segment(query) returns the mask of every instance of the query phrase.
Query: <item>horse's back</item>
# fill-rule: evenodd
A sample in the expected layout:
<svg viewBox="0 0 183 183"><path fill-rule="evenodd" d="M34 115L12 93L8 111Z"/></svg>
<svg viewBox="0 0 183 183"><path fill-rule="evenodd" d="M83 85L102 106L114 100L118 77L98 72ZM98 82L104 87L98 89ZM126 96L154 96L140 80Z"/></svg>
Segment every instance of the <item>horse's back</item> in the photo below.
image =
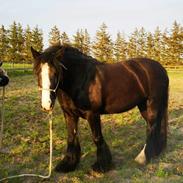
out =
<svg viewBox="0 0 183 183"><path fill-rule="evenodd" d="M148 86L149 94L155 91L159 90L159 92L165 92L162 90L167 90L168 88L169 83L169 79L167 73L165 69L159 62L146 58L138 58L136 59L127 61L129 64L134 66L138 64L142 71L145 72L147 83L148 81Z"/></svg>
<svg viewBox="0 0 183 183"><path fill-rule="evenodd" d="M114 64L109 64L103 65L101 70L103 77L102 86L103 90L102 94L105 107L105 111L108 113L116 113L125 111L136 106L141 102L145 100L150 96L160 95L158 93L162 93L161 97L164 94L168 87L168 77L165 69L157 62L153 60L145 58L136 58Z"/></svg>

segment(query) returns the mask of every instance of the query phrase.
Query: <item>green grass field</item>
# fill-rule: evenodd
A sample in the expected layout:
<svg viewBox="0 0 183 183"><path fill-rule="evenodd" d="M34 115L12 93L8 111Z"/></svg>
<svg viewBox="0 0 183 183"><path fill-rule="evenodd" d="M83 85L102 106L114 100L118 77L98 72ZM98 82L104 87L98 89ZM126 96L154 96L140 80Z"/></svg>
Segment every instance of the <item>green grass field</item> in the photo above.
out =
<svg viewBox="0 0 183 183"><path fill-rule="evenodd" d="M106 140L110 147L113 157L114 166L112 170L104 174L99 174L92 171L90 167L95 160L95 147L91 138L91 134L88 123L84 120L80 120L79 134L82 148L82 156L80 164L75 172L64 174L60 174L53 171L52 178L43 182L50 183L87 183L91 182L104 183L120 183L133 182L137 183L156 182L183 182L183 117L180 116L183 115L183 72L169 72L170 80L169 122L168 145L166 151L157 159L152 160L147 166L140 166L133 161L142 148L145 142L145 123L136 108L128 112L117 115L110 115L102 116L102 120L103 132ZM0 178L17 174L26 173L48 174L49 145L49 128L47 115L40 110L40 100L36 81L32 74L23 73L15 74L10 74L10 83L6 90L4 135L3 148L10 152L7 154L0 153ZM58 104L56 104L54 112L53 131L53 166L63 157L66 149L66 142L67 134L64 119L62 113ZM32 178L19 178L7 181L11 183L37 183L43 181L38 178Z"/></svg>

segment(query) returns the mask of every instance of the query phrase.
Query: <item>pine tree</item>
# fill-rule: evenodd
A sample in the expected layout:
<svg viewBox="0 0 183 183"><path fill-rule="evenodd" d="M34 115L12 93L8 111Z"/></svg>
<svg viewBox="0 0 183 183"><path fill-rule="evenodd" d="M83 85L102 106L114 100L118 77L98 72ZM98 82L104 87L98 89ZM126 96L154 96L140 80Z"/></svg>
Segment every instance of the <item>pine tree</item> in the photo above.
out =
<svg viewBox="0 0 183 183"><path fill-rule="evenodd" d="M138 53L137 46L138 33L138 29L134 29L136 30L130 35L129 40L127 44L127 54L128 58L132 58L137 57Z"/></svg>
<svg viewBox="0 0 183 183"><path fill-rule="evenodd" d="M169 34L167 30L166 30L162 33L161 46L161 54L160 52L161 59L160 59L162 64L165 65L171 64L170 57L168 51L169 53L168 48L169 41L170 39Z"/></svg>
<svg viewBox="0 0 183 183"><path fill-rule="evenodd" d="M71 43L68 36L66 32L63 32L61 36L61 44L64 45L70 45Z"/></svg>
<svg viewBox="0 0 183 183"><path fill-rule="evenodd" d="M51 30L49 34L49 42L50 46L53 45L60 44L61 39L60 32L56 25L55 25Z"/></svg>
<svg viewBox="0 0 183 183"><path fill-rule="evenodd" d="M173 24L173 26L171 32L170 38L168 44L169 48L168 50L170 54L170 59L171 57L172 62L179 63L177 64L183 63L183 27L175 21Z"/></svg>
<svg viewBox="0 0 183 183"><path fill-rule="evenodd" d="M84 31L84 38L83 49L83 53L88 54L86 55L90 55L91 49L90 35L89 34L86 28Z"/></svg>
<svg viewBox="0 0 183 183"><path fill-rule="evenodd" d="M117 61L121 61L126 59L127 55L126 50L127 52L127 44L125 39L123 35L119 32L118 31L117 36L114 46L114 56L115 56L114 60Z"/></svg>
<svg viewBox="0 0 183 183"><path fill-rule="evenodd" d="M12 25L11 24L8 36L9 42L9 46L8 53L9 61L12 62L14 68L14 63L18 62L19 55L18 54L18 36L17 25L15 21L14 21Z"/></svg>
<svg viewBox="0 0 183 183"><path fill-rule="evenodd" d="M32 45L34 48L35 49L40 52L43 50L43 35L42 30L39 29L37 25L32 31Z"/></svg>
<svg viewBox="0 0 183 183"><path fill-rule="evenodd" d="M84 35L82 29L79 30L79 28L74 36L73 34L73 41L72 45L76 48L80 50L82 52L83 52L84 44Z"/></svg>
<svg viewBox="0 0 183 183"><path fill-rule="evenodd" d="M98 31L97 30L95 40L92 47L93 49L93 54L95 58L103 62L105 61L108 62L112 62L113 60L113 45L111 37L107 31L107 27L105 23L103 23L100 27Z"/></svg>
<svg viewBox="0 0 183 183"><path fill-rule="evenodd" d="M23 29L20 23L18 23L17 30L17 42L18 40L17 45L17 52L18 56L17 54L18 58L18 62L23 62L24 58L23 54L24 46L24 36Z"/></svg>
<svg viewBox="0 0 183 183"><path fill-rule="evenodd" d="M27 62L31 63L33 59L31 51L31 48L33 40L32 32L29 26L27 26L27 28L25 30L25 42L24 51L23 55L24 53L24 58L26 61Z"/></svg>
<svg viewBox="0 0 183 183"><path fill-rule="evenodd" d="M137 56L140 57L145 57L146 55L146 48L147 50L146 45L147 33L146 33L144 28L143 27L138 31L137 40Z"/></svg>
<svg viewBox="0 0 183 183"><path fill-rule="evenodd" d="M0 60L3 61L8 61L7 55L8 47L8 42L7 31L4 27L3 24L0 29Z"/></svg>
<svg viewBox="0 0 183 183"><path fill-rule="evenodd" d="M153 57L154 49L154 43L153 36L151 32L150 31L147 35L146 46L146 57L153 59L154 55Z"/></svg>
<svg viewBox="0 0 183 183"><path fill-rule="evenodd" d="M162 40L161 42L162 36L161 38L162 35L160 30L159 27L157 27L153 36L154 43L153 52L153 58L154 60L161 61L161 44Z"/></svg>
<svg viewBox="0 0 183 183"><path fill-rule="evenodd" d="M73 34L73 41L72 45L78 49L85 54L89 55L90 53L90 37L87 31L87 29L84 30L84 32L81 28L79 31L79 28L74 36Z"/></svg>

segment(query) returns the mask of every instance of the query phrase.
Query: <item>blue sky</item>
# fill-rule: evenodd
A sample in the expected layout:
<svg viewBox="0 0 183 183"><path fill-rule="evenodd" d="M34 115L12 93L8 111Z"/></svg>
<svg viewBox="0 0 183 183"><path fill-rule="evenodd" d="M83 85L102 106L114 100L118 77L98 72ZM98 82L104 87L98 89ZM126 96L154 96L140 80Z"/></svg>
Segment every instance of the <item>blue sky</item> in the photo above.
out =
<svg viewBox="0 0 183 183"><path fill-rule="evenodd" d="M136 27L139 28L143 26L148 31L153 31L158 25L162 30L167 27L171 27L172 23L176 20L182 24L183 22L183 0L0 0L0 23L8 27L13 21L20 22L25 28L27 24L33 27L37 25L44 31L45 44L48 38L48 33L55 24L62 31L64 31L69 34L70 37L75 33L78 28L87 28L89 33L94 36L96 31L104 21L107 25L109 31L114 37L118 31L125 32L128 36Z"/></svg>

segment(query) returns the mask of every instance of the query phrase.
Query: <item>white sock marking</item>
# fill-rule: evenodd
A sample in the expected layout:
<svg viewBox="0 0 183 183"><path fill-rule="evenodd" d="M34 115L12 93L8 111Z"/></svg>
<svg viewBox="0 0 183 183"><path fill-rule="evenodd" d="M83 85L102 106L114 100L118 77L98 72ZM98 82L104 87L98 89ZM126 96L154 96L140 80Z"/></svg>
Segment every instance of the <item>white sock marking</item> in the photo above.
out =
<svg viewBox="0 0 183 183"><path fill-rule="evenodd" d="M146 145L145 143L144 147L135 159L136 162L142 165L144 165L146 163L146 159L145 150Z"/></svg>
<svg viewBox="0 0 183 183"><path fill-rule="evenodd" d="M48 63L45 63L41 65L41 69L42 85L42 89L43 87L42 94L42 107L47 110L50 110L51 105L50 92L51 91L45 89L50 89L50 85L51 85L49 77L49 68Z"/></svg>

